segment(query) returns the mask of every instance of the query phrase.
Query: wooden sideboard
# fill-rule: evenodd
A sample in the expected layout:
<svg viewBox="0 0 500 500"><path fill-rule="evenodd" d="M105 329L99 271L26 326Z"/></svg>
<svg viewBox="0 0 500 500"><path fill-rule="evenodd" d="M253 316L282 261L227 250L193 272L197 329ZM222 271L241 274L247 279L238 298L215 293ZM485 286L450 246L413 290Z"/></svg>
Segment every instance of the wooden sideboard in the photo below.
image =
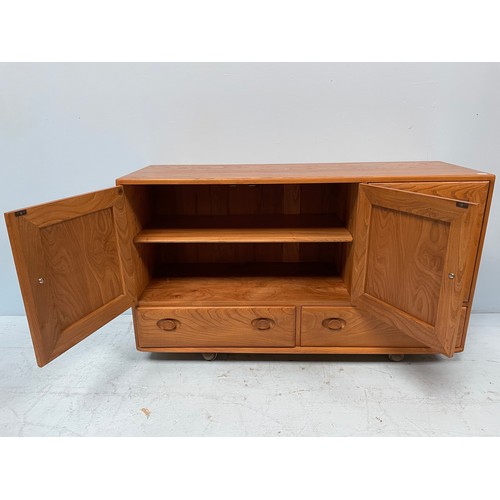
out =
<svg viewBox="0 0 500 500"><path fill-rule="evenodd" d="M441 353L448 356L463 350L495 178L490 174L442 162L398 162L386 163L230 165L152 165L118 179L114 188L5 213L6 221L38 365L43 366L132 306L137 348L142 351L201 352L209 360L218 352L271 353L385 353L399 360L406 353Z"/></svg>

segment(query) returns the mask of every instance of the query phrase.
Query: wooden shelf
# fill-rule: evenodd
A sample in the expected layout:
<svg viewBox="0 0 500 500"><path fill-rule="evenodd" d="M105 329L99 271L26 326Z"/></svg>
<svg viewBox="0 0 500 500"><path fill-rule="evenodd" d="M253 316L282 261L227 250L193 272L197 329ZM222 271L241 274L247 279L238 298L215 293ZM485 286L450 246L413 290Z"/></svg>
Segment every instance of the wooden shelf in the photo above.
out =
<svg viewBox="0 0 500 500"><path fill-rule="evenodd" d="M166 215L153 221L149 228L142 230L134 239L135 243L255 243L274 242L278 243L321 242L352 242L352 235L334 214L263 214L241 215L190 215L176 214L171 216Z"/></svg>
<svg viewBox="0 0 500 500"><path fill-rule="evenodd" d="M151 281L140 298L138 305L146 307L213 305L260 305L264 304L299 305L305 304L324 305L350 305L350 296L341 277L309 276L221 276L208 277L190 276L188 277L156 278Z"/></svg>
<svg viewBox="0 0 500 500"><path fill-rule="evenodd" d="M140 232L134 239L134 243L212 243L281 242L290 242L294 243L303 242L351 242L353 238L350 232L345 228L340 227L290 228L277 227L275 228L180 228L146 229Z"/></svg>

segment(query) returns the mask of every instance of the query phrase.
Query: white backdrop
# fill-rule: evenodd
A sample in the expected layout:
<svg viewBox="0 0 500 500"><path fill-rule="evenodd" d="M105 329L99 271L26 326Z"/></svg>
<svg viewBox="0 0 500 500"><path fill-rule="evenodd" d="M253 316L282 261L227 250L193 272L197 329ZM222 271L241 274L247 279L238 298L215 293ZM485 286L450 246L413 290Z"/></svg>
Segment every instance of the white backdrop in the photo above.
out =
<svg viewBox="0 0 500 500"><path fill-rule="evenodd" d="M0 163L1 167L0 208L2 212L112 186L117 177L152 163L255 163L441 160L500 174L500 63L217 63L95 64L91 63L55 64L5 64L0 64ZM500 312L500 241L498 187L494 198L474 303L474 312ZM5 226L0 224L0 315L20 315L24 311Z"/></svg>

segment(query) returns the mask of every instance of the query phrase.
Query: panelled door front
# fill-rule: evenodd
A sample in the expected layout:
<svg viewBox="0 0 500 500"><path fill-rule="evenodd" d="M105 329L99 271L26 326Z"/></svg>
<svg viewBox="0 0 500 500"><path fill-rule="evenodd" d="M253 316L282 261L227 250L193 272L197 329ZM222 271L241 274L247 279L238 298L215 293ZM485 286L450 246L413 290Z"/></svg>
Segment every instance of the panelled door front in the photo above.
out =
<svg viewBox="0 0 500 500"><path fill-rule="evenodd" d="M353 303L380 319L439 352L451 357L454 353L456 337L459 329L462 300L464 293L463 281L471 238L471 229L477 216L477 204L465 201L411 192L368 184L360 184L354 246L353 284L352 289Z"/></svg>
<svg viewBox="0 0 500 500"><path fill-rule="evenodd" d="M131 306L134 300L133 287L133 267L131 253L131 239L128 234L125 207L125 198L122 187L105 190L62 200L5 214L11 244L38 364L43 366Z"/></svg>

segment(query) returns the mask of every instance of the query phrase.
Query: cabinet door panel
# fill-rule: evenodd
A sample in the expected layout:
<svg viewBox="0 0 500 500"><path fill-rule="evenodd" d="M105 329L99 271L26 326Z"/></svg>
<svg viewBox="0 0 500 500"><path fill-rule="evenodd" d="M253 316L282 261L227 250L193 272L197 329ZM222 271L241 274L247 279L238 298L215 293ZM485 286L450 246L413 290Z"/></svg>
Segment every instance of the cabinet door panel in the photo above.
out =
<svg viewBox="0 0 500 500"><path fill-rule="evenodd" d="M9 235L38 364L43 366L86 337L131 306L133 302L133 267L131 257L131 239L128 233L123 188L113 188L108 190L83 195L5 214Z"/></svg>
<svg viewBox="0 0 500 500"><path fill-rule="evenodd" d="M467 267L464 278L464 301L468 301L471 297L473 276L477 262L484 217L490 183L489 181L464 182L413 182L391 183L377 183L377 186L415 192L476 203L478 215L475 223L471 230L472 243L470 245L469 255L467 259Z"/></svg>
<svg viewBox="0 0 500 500"><path fill-rule="evenodd" d="M468 202L372 185L362 184L360 188L353 272L353 302L385 322L398 328L406 334L448 356L453 354L460 323L460 310L464 292L463 284L471 235L477 216L477 204Z"/></svg>

